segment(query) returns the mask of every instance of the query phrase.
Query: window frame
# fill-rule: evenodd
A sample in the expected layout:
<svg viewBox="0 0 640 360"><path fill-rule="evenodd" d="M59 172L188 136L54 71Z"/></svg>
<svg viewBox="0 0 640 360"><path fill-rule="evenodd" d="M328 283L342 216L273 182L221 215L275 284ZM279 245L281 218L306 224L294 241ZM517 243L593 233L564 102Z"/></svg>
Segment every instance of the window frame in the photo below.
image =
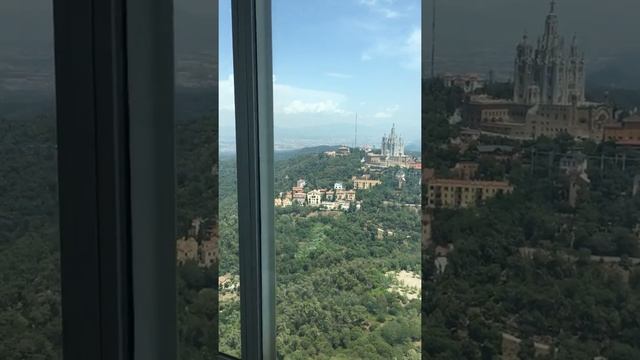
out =
<svg viewBox="0 0 640 360"><path fill-rule="evenodd" d="M127 95L125 60L126 55L125 38L124 1L53 0L55 46L59 200L60 214L62 319L63 331L62 344L64 359L132 359L131 333L132 327L130 242L129 179L127 147L128 135Z"/></svg>
<svg viewBox="0 0 640 360"><path fill-rule="evenodd" d="M64 359L160 359L175 360L177 355L176 329L175 237L174 101L173 30L173 0L53 0L57 118L63 332L62 343Z"/></svg>
<svg viewBox="0 0 640 360"><path fill-rule="evenodd" d="M273 86L271 20L271 0L233 0L232 11L236 132L238 194L238 213L240 268L241 334L242 359L256 359L276 360L275 290L275 244L273 195L274 191L274 165Z"/></svg>
<svg viewBox="0 0 640 360"><path fill-rule="evenodd" d="M174 360L177 356L175 212L174 77L173 0L54 0L54 27L57 105L63 334L64 359ZM275 266L273 190L273 97L271 35L271 1L238 0L233 2L233 30L239 194L238 198L240 251L242 359L275 359ZM218 359L234 358L220 353Z"/></svg>

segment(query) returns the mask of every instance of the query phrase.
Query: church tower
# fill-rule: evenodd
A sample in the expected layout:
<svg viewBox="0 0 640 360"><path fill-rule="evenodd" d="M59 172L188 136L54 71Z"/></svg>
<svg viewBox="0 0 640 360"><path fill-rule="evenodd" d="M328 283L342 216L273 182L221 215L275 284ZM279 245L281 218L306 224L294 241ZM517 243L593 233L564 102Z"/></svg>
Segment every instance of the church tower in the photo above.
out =
<svg viewBox="0 0 640 360"><path fill-rule="evenodd" d="M583 103L585 99L584 55L579 53L575 36L567 55L565 51L564 39L559 33L559 21L556 11L556 0L551 0L550 11L546 18L543 37L538 39L535 52L526 34L517 47L514 74L514 102L532 105L540 104L553 105L566 105Z"/></svg>
<svg viewBox="0 0 640 360"><path fill-rule="evenodd" d="M404 148L405 146L402 137L397 136L395 130L395 123L392 128L389 136L385 135L382 139L382 155L390 157L399 157L404 156Z"/></svg>

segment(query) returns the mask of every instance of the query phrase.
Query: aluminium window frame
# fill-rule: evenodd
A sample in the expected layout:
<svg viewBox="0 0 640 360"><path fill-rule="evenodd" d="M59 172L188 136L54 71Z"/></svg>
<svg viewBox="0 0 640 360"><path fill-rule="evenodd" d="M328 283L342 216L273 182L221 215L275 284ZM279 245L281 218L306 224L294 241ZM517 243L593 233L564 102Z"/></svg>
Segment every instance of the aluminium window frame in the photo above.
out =
<svg viewBox="0 0 640 360"><path fill-rule="evenodd" d="M174 92L173 0L54 0L54 23L59 180L63 337L64 359L145 360L173 360L177 358L175 224ZM236 0L233 9L238 155L239 194L241 275L242 351L243 359L275 359L275 262L273 225L273 116L271 54L271 1ZM221 353L218 359L233 359Z"/></svg>
<svg viewBox="0 0 640 360"><path fill-rule="evenodd" d="M238 188L238 222L240 266L241 334L242 359L255 359L276 360L275 289L275 245L273 196L274 192L274 154L272 43L271 10L271 0L232 0L232 25L234 64L237 172Z"/></svg>
<svg viewBox="0 0 640 360"><path fill-rule="evenodd" d="M66 360L115 360L176 359L175 208L173 46L173 0L53 0L55 45L61 262L63 353Z"/></svg>

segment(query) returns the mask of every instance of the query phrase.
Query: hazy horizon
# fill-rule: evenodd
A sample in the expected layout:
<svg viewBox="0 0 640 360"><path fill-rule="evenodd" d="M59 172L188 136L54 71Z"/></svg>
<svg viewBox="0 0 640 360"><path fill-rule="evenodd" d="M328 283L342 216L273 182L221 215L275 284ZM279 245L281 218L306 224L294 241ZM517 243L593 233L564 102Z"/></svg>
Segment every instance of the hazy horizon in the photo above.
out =
<svg viewBox="0 0 640 360"><path fill-rule="evenodd" d="M326 1L322 3L273 0L273 12L275 124L278 147L287 148L343 143L353 144L355 115L359 117L358 143L376 145L394 122L408 143L420 141L420 35L425 28L425 54L429 55L431 44L431 0L423 0L426 16L422 25L419 1L373 0ZM515 0L486 0L481 3L468 0L438 1L437 53L436 72L471 72L484 74L493 69L502 81L510 77L516 43L526 31L533 40L542 33L545 17L549 10L549 1ZM8 20L0 24L0 104L7 104L16 111L47 112L53 108L53 44L51 1L32 0L27 4L19 0L3 0L0 10ZM219 86L221 144L233 142L233 72L230 54L230 15L227 0L219 3L221 10L219 15L214 2L206 0L180 0L175 2L176 76L178 90L201 91L207 96L215 96L212 90ZM640 89L640 76L636 66L640 60L640 46L636 34L625 30L636 26L640 3L632 0L614 0L604 4L595 0L558 0L557 7L561 33L568 39L575 34L587 57L587 85ZM218 32L213 25L220 18L220 48L219 67L215 61ZM201 107L209 113L215 110L215 101ZM192 106L187 95L178 107ZM291 138L300 138L298 145Z"/></svg>

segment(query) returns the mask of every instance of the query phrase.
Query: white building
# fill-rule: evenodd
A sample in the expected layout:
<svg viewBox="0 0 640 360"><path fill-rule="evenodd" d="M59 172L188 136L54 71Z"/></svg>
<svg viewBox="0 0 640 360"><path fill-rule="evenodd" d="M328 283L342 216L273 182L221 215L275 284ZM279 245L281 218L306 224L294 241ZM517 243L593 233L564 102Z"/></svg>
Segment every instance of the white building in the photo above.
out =
<svg viewBox="0 0 640 360"><path fill-rule="evenodd" d="M322 193L318 190L313 190L308 193L307 194L307 202L309 206L320 206L322 202Z"/></svg>

